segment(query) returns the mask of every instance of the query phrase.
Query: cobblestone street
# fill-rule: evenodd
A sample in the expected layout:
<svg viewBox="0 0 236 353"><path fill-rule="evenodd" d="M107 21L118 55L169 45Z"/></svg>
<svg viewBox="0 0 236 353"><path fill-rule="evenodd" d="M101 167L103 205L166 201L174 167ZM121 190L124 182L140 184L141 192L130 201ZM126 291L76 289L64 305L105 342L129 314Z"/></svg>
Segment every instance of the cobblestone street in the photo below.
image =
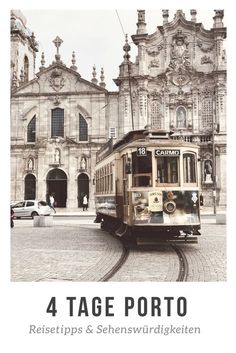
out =
<svg viewBox="0 0 236 353"><path fill-rule="evenodd" d="M90 220L54 220L54 227L35 228L32 220L15 220L15 226L12 230L11 275L12 281L99 281L119 260L123 248L121 242L100 229L100 225L94 223ZM226 225L203 224L201 237L198 244L181 245L187 259L189 267L187 281L226 281ZM154 247L156 249L131 249L128 257L122 268L109 280L114 281L175 281L178 275L179 261L176 253L170 245Z"/></svg>

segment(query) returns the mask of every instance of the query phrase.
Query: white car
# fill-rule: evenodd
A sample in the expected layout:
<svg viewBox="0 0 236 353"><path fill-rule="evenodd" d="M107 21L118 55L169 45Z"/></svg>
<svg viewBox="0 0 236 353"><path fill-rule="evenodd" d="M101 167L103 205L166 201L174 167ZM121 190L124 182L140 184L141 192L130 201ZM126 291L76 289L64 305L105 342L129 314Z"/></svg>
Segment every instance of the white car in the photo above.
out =
<svg viewBox="0 0 236 353"><path fill-rule="evenodd" d="M45 201L29 200L26 200L19 202L12 206L14 212L14 216L15 218L28 217L34 218L34 216L41 215L50 215L52 210Z"/></svg>

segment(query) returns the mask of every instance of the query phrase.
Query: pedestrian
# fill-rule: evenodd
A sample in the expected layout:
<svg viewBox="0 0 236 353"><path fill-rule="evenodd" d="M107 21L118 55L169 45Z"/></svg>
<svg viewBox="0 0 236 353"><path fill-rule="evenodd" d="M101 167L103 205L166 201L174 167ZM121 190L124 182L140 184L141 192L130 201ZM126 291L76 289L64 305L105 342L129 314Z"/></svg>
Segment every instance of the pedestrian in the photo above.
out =
<svg viewBox="0 0 236 353"><path fill-rule="evenodd" d="M53 195L52 193L49 197L49 203L50 209L51 207L54 211L55 214L56 212L56 211L54 207L55 203L55 200Z"/></svg>
<svg viewBox="0 0 236 353"><path fill-rule="evenodd" d="M200 206L203 206L204 205L203 196L204 195L200 194Z"/></svg>
<svg viewBox="0 0 236 353"><path fill-rule="evenodd" d="M88 209L88 198L86 194L85 194L83 198L82 205L83 203L83 211Z"/></svg>

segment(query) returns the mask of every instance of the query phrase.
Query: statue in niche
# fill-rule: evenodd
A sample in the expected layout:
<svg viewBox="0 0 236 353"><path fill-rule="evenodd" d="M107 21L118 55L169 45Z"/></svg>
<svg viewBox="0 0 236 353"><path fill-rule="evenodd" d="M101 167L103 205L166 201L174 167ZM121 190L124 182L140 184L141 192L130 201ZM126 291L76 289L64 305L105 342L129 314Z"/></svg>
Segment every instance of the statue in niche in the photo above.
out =
<svg viewBox="0 0 236 353"><path fill-rule="evenodd" d="M54 161L56 164L60 164L60 153L59 149L55 149L54 157Z"/></svg>
<svg viewBox="0 0 236 353"><path fill-rule="evenodd" d="M81 158L80 167L83 171L84 170L86 169L86 159L83 157Z"/></svg>
<svg viewBox="0 0 236 353"><path fill-rule="evenodd" d="M144 22L145 20L145 11L143 10L138 10L138 22Z"/></svg>
<svg viewBox="0 0 236 353"><path fill-rule="evenodd" d="M176 115L177 115L176 119L177 123L177 128L186 128L186 112L184 108L183 107L179 107L177 110Z"/></svg>
<svg viewBox="0 0 236 353"><path fill-rule="evenodd" d="M204 163L204 182L207 183L212 183L213 181L213 172L212 161L210 160L206 160Z"/></svg>
<svg viewBox="0 0 236 353"><path fill-rule="evenodd" d="M33 170L33 162L32 158L29 158L28 163L28 170Z"/></svg>

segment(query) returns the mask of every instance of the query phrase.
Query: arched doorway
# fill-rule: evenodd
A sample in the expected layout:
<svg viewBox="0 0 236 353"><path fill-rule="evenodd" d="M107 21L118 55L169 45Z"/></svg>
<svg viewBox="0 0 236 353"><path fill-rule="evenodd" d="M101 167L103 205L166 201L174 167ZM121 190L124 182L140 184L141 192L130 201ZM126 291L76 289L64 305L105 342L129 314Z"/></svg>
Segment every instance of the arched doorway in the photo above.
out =
<svg viewBox="0 0 236 353"><path fill-rule="evenodd" d="M82 200L84 195L87 194L89 200L89 180L88 176L84 173L81 173L78 177L78 207L82 207Z"/></svg>
<svg viewBox="0 0 236 353"><path fill-rule="evenodd" d="M36 195L36 179L34 175L32 174L27 174L25 178L25 182L24 199L27 200L34 200Z"/></svg>
<svg viewBox="0 0 236 353"><path fill-rule="evenodd" d="M48 173L47 178L47 195L54 194L55 202L56 207L66 207L67 193L67 177L64 171L60 170L62 169L55 168Z"/></svg>

